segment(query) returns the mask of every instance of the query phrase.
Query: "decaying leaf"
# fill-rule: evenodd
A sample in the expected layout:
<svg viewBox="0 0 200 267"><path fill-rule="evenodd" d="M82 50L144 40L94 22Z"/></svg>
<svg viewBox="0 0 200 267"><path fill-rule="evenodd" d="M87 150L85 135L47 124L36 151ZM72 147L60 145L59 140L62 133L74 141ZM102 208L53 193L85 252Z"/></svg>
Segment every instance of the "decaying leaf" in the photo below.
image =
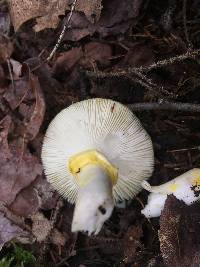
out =
<svg viewBox="0 0 200 267"><path fill-rule="evenodd" d="M24 231L18 226L12 223L6 218L2 212L0 212L0 251L1 249L5 243L19 236L25 236L28 234Z"/></svg>
<svg viewBox="0 0 200 267"><path fill-rule="evenodd" d="M15 81L14 82L14 88L12 84L11 83L5 92L3 96L8 103L11 109L13 110L15 109L22 103L26 96L28 92L29 88L29 86L26 80L27 79L22 78L22 79Z"/></svg>
<svg viewBox="0 0 200 267"><path fill-rule="evenodd" d="M5 61L9 58L10 58L11 55L13 51L13 45L10 39L2 35L0 35L0 63L6 62Z"/></svg>
<svg viewBox="0 0 200 267"><path fill-rule="evenodd" d="M125 235L124 240L124 261L126 264L129 263L133 262L133 260L136 255L136 249L139 248L140 248L140 239L142 235L142 229L141 225L137 225L139 226L133 226L129 228Z"/></svg>
<svg viewBox="0 0 200 267"><path fill-rule="evenodd" d="M96 64L100 63L104 65L108 64L109 60L109 59L112 55L112 50L110 45L98 42L91 42L87 44L82 48L81 47L73 48L66 52L60 54L55 63L53 68L53 72L57 75L60 73L65 73L65 75L70 73L76 68L80 66L84 68L88 68L94 70Z"/></svg>
<svg viewBox="0 0 200 267"><path fill-rule="evenodd" d="M8 134L9 128L11 124L11 120L10 117L5 117L0 123L0 134L1 138L0 143L1 141L0 158L1 163L0 166L0 200L8 205L12 203L15 199L17 194L24 188L28 186L35 180L37 176L42 174L42 167L37 158L30 154L29 150L23 150L23 143L12 142L8 144Z"/></svg>
<svg viewBox="0 0 200 267"><path fill-rule="evenodd" d="M60 54L55 63L53 68L53 72L57 74L61 72L70 73L68 72L72 71L73 67L79 62L83 55L83 52L81 48L79 47L75 48L73 48L70 50L61 54Z"/></svg>
<svg viewBox="0 0 200 267"><path fill-rule="evenodd" d="M45 110L45 103L43 94L37 77L31 74L29 80L30 86L35 97L35 101L33 113L31 114L30 118L27 119L27 118L24 119L24 123L26 126L26 130L25 132L26 136L29 140L33 140L35 138L39 131L41 125L43 121Z"/></svg>
<svg viewBox="0 0 200 267"><path fill-rule="evenodd" d="M59 22L59 15L65 15L65 11L70 11L72 2L70 0L66 1L62 0L45 0L47 1L39 0L10 0L9 4L11 19L16 32L22 24L28 20L36 18L37 23L35 27L34 27L36 31L40 31L46 28L56 28ZM98 21L100 17L102 7L101 4L101 0L87 0L85 1L77 1L76 10L82 12L86 15L87 19L93 23L94 21Z"/></svg>
<svg viewBox="0 0 200 267"><path fill-rule="evenodd" d="M110 35L114 35L123 34L132 26L137 22L140 12L142 9L143 0L129 0L125 1L117 0L111 0L107 1L104 1L101 15L99 21L93 24L89 22L83 13L77 12L74 13L71 20L71 28L66 32L65 38L69 40L76 41L88 35L91 35L96 32L100 34L100 36L105 37Z"/></svg>
<svg viewBox="0 0 200 267"><path fill-rule="evenodd" d="M45 210L49 210L55 208L59 197L58 193L56 192L55 191L51 185L47 181L43 176L40 176L34 183L34 187L37 192L38 197L39 195L40 201L40 207Z"/></svg>
<svg viewBox="0 0 200 267"><path fill-rule="evenodd" d="M170 267L193 267L200 266L200 242L199 229L200 215L199 213L200 203L190 206L185 205L184 203L178 200L174 196L169 196L166 201L165 206L160 218L160 231L159 233L160 247L165 264Z"/></svg>
<svg viewBox="0 0 200 267"><path fill-rule="evenodd" d="M16 196L15 200L9 207L9 209L19 216L27 217L37 212L40 206L40 197L39 197L37 192L34 188L33 185L30 185L30 186L20 191L20 193Z"/></svg>
<svg viewBox="0 0 200 267"><path fill-rule="evenodd" d="M4 94L4 98L8 103L12 110L19 108L19 112L23 118L23 122L21 119L19 122L19 127L20 135L29 140L33 140L38 133L41 125L43 121L45 110L45 103L43 94L41 90L39 82L37 77L29 73L28 78L26 74L21 79L14 81L14 83L9 85L9 86Z"/></svg>
<svg viewBox="0 0 200 267"><path fill-rule="evenodd" d="M9 35L10 25L10 18L9 13L7 9L6 1L1 1L0 10L0 33L2 33L4 35Z"/></svg>

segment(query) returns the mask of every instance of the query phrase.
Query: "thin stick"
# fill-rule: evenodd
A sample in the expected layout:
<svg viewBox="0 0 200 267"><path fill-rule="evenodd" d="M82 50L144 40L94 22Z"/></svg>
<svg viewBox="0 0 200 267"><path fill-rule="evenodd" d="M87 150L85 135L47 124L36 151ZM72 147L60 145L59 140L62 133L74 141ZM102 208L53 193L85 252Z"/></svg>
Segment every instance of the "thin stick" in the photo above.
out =
<svg viewBox="0 0 200 267"><path fill-rule="evenodd" d="M183 14L183 22L184 32L187 44L189 49L192 48L192 45L189 38L187 26L187 18L186 13L187 7L186 9L187 4L187 0L183 0L183 6L182 10Z"/></svg>
<svg viewBox="0 0 200 267"><path fill-rule="evenodd" d="M7 58L7 63L10 77L13 90L15 93L15 88L13 76L12 72L11 63L9 58Z"/></svg>
<svg viewBox="0 0 200 267"><path fill-rule="evenodd" d="M184 61L185 59L194 58L198 56L200 56L200 49L198 49L196 50L188 51L184 54L179 55L171 58L162 60L145 67L142 66L138 68L128 68L127 70L123 70L119 69L118 71L108 73L99 71L98 72L86 71L86 74L91 77L101 78L112 77L120 77L125 75L128 74L136 73L137 71L142 72L148 72L151 70L163 67L174 64L180 62Z"/></svg>
<svg viewBox="0 0 200 267"><path fill-rule="evenodd" d="M139 70L142 71L149 71L153 69L164 67L180 62L184 61L185 59L194 58L200 55L200 49L195 50L189 51L188 51L184 54L179 55L171 58L159 61L156 63L154 63L149 66L143 67L139 67Z"/></svg>
<svg viewBox="0 0 200 267"><path fill-rule="evenodd" d="M66 30L70 28L71 24L70 24L73 13L73 12L75 9L76 4L77 0L74 0L71 6L70 14L69 15L67 21L64 26L60 35L55 46L54 47L52 51L47 59L47 61L50 61L53 56L57 50L60 45L66 31Z"/></svg>
<svg viewBox="0 0 200 267"><path fill-rule="evenodd" d="M131 110L136 111L142 111L165 110L173 111L192 112L200 112L200 104L181 103L177 102L163 102L161 103L154 102L150 103L141 103L129 104L127 105Z"/></svg>

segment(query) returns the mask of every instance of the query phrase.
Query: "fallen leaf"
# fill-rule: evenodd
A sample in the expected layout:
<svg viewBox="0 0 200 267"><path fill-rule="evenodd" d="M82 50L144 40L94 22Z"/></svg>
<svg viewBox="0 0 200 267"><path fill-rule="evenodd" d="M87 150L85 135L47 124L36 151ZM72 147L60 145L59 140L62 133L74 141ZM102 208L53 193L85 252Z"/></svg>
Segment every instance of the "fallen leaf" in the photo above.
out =
<svg viewBox="0 0 200 267"><path fill-rule="evenodd" d="M53 67L53 72L56 76L57 75L60 73L67 73L71 72L74 66L79 62L83 55L82 49L79 47L75 48L73 48L70 50L66 52L60 54L55 63Z"/></svg>
<svg viewBox="0 0 200 267"><path fill-rule="evenodd" d="M90 42L84 46L84 56L80 63L83 67L93 69L97 64L101 64L105 66L109 64L110 63L109 60L111 58L112 54L112 50L111 46L105 43L95 42Z"/></svg>
<svg viewBox="0 0 200 267"><path fill-rule="evenodd" d="M0 133L1 141L0 139L1 144L0 157L1 164L0 165L0 200L8 205L12 203L15 199L17 194L24 188L28 186L35 180L37 176L42 174L42 167L37 158L30 154L29 150L23 150L23 143L21 144L16 142L8 143L8 138L7 140L9 128L11 124L11 118L7 116L0 122L0 127L1 131Z"/></svg>
<svg viewBox="0 0 200 267"><path fill-rule="evenodd" d="M6 80L5 74L3 69L1 65L0 66L0 87L4 87ZM0 91L1 93L1 89Z"/></svg>
<svg viewBox="0 0 200 267"><path fill-rule="evenodd" d="M40 208L46 210L54 209L56 207L59 197L58 193L54 190L50 183L49 184L44 176L39 176L37 180L34 183L34 187L36 191L37 189L37 193L40 198Z"/></svg>
<svg viewBox="0 0 200 267"><path fill-rule="evenodd" d="M160 218L160 229L159 233L160 247L163 259L166 265L170 267L193 267L200 266L200 244L199 227L200 215L199 213L200 203L190 206L188 206L174 197L169 195L165 203L165 206Z"/></svg>
<svg viewBox="0 0 200 267"><path fill-rule="evenodd" d="M40 206L40 197L39 197L37 192L34 188L33 185L30 185L30 186L26 188L21 190L19 194L16 196L15 200L9 207L10 210L19 216L27 217L37 212Z"/></svg>
<svg viewBox="0 0 200 267"><path fill-rule="evenodd" d="M16 32L22 24L28 20L36 18L37 23L34 27L35 31L40 31L47 28L56 28L60 20L59 17L61 15L65 15L65 11L70 11L72 2L70 0L66 1L62 0L45 0L47 1L39 0L12 0L8 2L10 10L11 19ZM86 15L87 19L93 23L94 21L98 21L100 17L102 7L101 4L101 0L86 0L84 1L77 1L75 10L82 12Z"/></svg>
<svg viewBox="0 0 200 267"><path fill-rule="evenodd" d="M16 109L22 102L25 98L27 94L30 89L29 84L28 86L27 80L23 77L22 79L15 81L14 81L13 85L11 82L10 84L6 90L3 96L6 101L7 101L9 105L12 110Z"/></svg>
<svg viewBox="0 0 200 267"><path fill-rule="evenodd" d="M136 249L140 248L141 247L140 243L140 239L142 236L142 229L141 225L136 225L138 226L133 226L129 228L125 234L123 241L124 243L124 261L126 264L130 263L134 261L134 257L136 256Z"/></svg>
<svg viewBox="0 0 200 267"><path fill-rule="evenodd" d="M126 67L130 66L134 67L147 66L155 62L154 54L152 50L146 46L140 43L136 43L133 47L129 49L129 50L122 61L120 65L120 67Z"/></svg>
<svg viewBox="0 0 200 267"><path fill-rule="evenodd" d="M105 65L109 64L109 59L112 55L112 50L110 45L98 42L91 42L87 44L86 44L83 49L81 47L73 48L70 50L66 52L60 54L56 60L55 63L53 67L53 71L54 75L58 76L60 74L70 74L73 72L74 68L79 68L80 66L85 68L89 68L93 70L95 66L99 63Z"/></svg>
<svg viewBox="0 0 200 267"><path fill-rule="evenodd" d="M25 118L23 122L26 126L25 134L27 139L29 140L33 140L35 138L39 131L41 125L43 121L45 110L45 103L43 94L37 77L31 74L30 77L29 81L33 94L34 94L35 100L34 108L33 112L29 118Z"/></svg>
<svg viewBox="0 0 200 267"><path fill-rule="evenodd" d="M65 39L75 41L79 40L84 37L88 35L92 35L96 32L100 34L101 37L107 37L105 36L124 34L129 28L134 26L137 22L142 8L143 0L129 0L125 1L117 0L112 0L108 1L104 1L100 19L94 24L90 23L84 15L75 11L71 19L71 26L69 30L65 33Z"/></svg>
<svg viewBox="0 0 200 267"><path fill-rule="evenodd" d="M3 245L9 241L10 241L14 238L18 237L19 236L25 236L28 234L24 231L18 226L12 223L11 222L11 221L6 218L2 212L0 212L0 250L2 249Z"/></svg>
<svg viewBox="0 0 200 267"><path fill-rule="evenodd" d="M12 72L13 76L12 74L12 79L16 80L20 79L20 78L22 74L22 64L19 62L11 58L9 61L12 67Z"/></svg>
<svg viewBox="0 0 200 267"><path fill-rule="evenodd" d="M13 45L10 39L9 38L2 35L0 35L0 63L2 63L6 62L7 59L10 58L10 57L13 52Z"/></svg>
<svg viewBox="0 0 200 267"><path fill-rule="evenodd" d="M24 75L21 79L14 81L9 86L5 92L3 96L8 103L12 110L14 110L19 107L19 112L23 119L19 120L18 118L18 123L19 127L18 132L21 136L27 140L33 140L38 133L41 125L43 121L45 110L45 103L43 94L37 77L32 74L28 72L28 74ZM25 68L28 68L27 64Z"/></svg>
<svg viewBox="0 0 200 267"><path fill-rule="evenodd" d="M7 6L5 1L1 1L0 10L0 33L2 33L4 35L9 35L10 25L10 18L9 13L7 9Z"/></svg>
<svg viewBox="0 0 200 267"><path fill-rule="evenodd" d="M7 160L11 155L8 144L7 139L8 134L11 123L11 117L7 115L0 121L0 146L1 148L0 153L0 157L3 162Z"/></svg>

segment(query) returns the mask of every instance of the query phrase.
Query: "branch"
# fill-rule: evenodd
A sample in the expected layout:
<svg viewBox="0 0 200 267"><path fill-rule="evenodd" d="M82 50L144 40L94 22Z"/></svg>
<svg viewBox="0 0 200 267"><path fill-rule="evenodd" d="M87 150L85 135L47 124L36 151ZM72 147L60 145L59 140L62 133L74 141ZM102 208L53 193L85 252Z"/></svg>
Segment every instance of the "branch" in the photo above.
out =
<svg viewBox="0 0 200 267"><path fill-rule="evenodd" d="M181 103L177 102L164 102L160 103L156 102L151 102L153 103L139 103L129 104L127 105L131 110L136 111L144 111L163 110L176 111L189 112L200 112L200 104Z"/></svg>
<svg viewBox="0 0 200 267"><path fill-rule="evenodd" d="M140 72L148 72L151 70L163 67L174 64L180 62L184 61L186 59L193 58L197 58L195 57L200 56L200 49L198 49L196 50L188 51L184 54L179 55L171 58L162 60L145 67L143 66L136 68L128 68L127 70L123 70L119 69L118 71L108 73L99 71L98 72L86 71L86 74L90 77L102 78L111 77L120 77L129 74L133 74L139 71Z"/></svg>
<svg viewBox="0 0 200 267"><path fill-rule="evenodd" d="M70 24L73 12L75 9L76 4L77 0L74 0L71 6L71 8L70 13L66 22L63 28L61 33L60 34L56 44L55 45L53 49L50 54L46 60L46 61L50 61L50 60L53 56L57 50L60 45L66 31L66 30L70 28L71 24L71 22Z"/></svg>

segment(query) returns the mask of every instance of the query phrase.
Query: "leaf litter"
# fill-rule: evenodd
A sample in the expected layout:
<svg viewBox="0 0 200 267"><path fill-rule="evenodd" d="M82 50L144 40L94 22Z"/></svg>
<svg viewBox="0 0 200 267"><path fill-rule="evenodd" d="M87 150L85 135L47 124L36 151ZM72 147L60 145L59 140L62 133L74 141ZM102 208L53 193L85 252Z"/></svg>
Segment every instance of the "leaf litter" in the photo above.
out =
<svg viewBox="0 0 200 267"><path fill-rule="evenodd" d="M116 208L111 219L106 223L98 237L88 237L82 234L74 235L70 230L73 208L60 197L47 182L42 171L40 153L44 132L50 121L60 110L79 100L94 97L108 97L127 104L139 102L163 102L162 87L175 95L178 102L199 103L199 61L193 58L157 69L151 69L146 72L129 74L122 76L112 76L112 73L143 67L147 68L157 61L187 52L188 44L188 35L194 49L198 49L200 44L198 21L200 7L198 1L187 2L187 28L184 28L182 2L178 1L175 9L173 1L148 1L137 0L117 1L77 1L71 20L71 25L64 35L62 44L50 62L43 62L57 40L57 35L69 17L72 1L30 1L12 0L6 5L4 1L0 1L0 39L0 209L0 237L1 255L5 255L9 249L9 241L19 242L37 256L39 266L104 266L117 266L121 267L138 266L200 266L198 227L200 219L198 213L199 203L189 207L169 196L160 219L146 220L139 211L147 200L147 192L141 192L136 199L124 204L126 208ZM199 166L200 119L197 113L185 112L158 111L156 112L138 112L137 114L152 138L155 151L155 170L151 180L151 184L163 183L189 169ZM105 78L100 78L99 72L104 72ZM92 78L87 71L93 72Z"/></svg>

